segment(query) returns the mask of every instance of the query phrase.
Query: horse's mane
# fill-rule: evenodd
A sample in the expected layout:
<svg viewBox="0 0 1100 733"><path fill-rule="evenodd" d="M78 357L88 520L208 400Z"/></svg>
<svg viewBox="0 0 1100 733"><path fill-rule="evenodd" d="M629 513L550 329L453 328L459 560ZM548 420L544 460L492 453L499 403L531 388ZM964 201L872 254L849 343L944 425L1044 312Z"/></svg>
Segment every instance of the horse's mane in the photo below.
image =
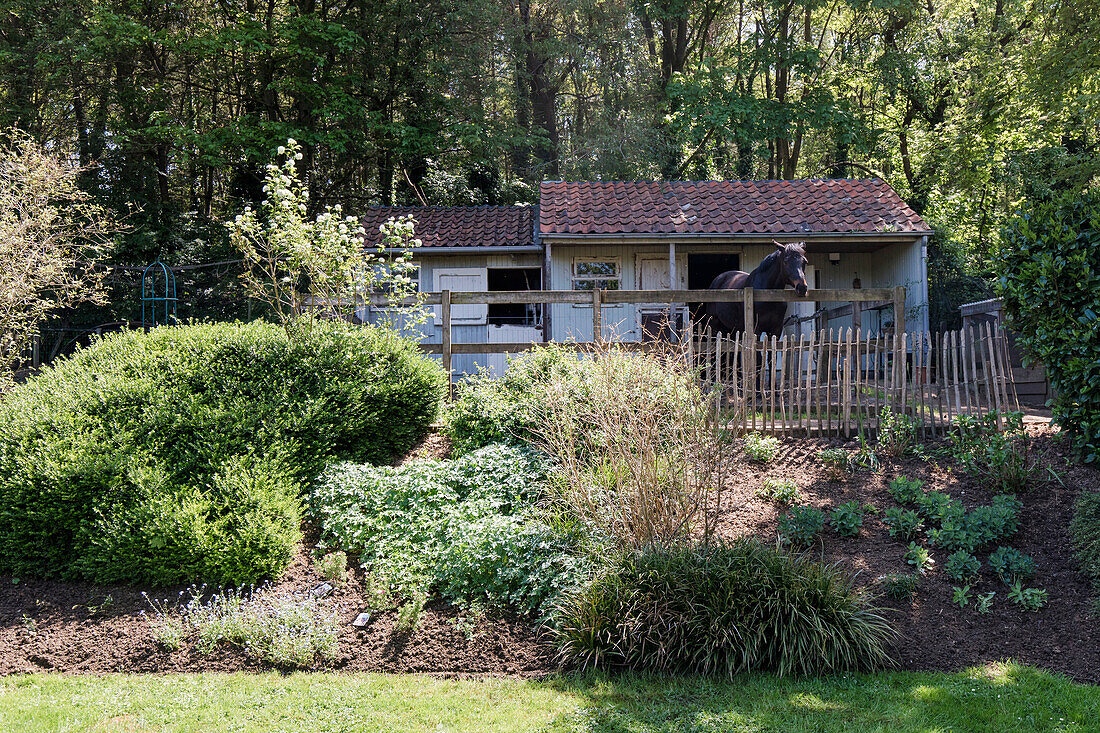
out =
<svg viewBox="0 0 1100 733"><path fill-rule="evenodd" d="M796 252L801 255L805 255L805 242L791 242L783 245L783 250L776 249L764 257L756 269L760 270L764 269L766 265L771 266L780 255L792 252Z"/></svg>

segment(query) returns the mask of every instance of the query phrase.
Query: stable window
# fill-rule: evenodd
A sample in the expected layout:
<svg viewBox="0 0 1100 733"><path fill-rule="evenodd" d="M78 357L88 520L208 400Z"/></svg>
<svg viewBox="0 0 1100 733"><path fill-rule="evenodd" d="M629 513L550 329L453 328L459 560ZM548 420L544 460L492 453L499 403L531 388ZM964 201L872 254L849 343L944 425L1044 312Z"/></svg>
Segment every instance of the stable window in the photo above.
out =
<svg viewBox="0 0 1100 733"><path fill-rule="evenodd" d="M574 259L572 280L573 290L591 291L596 289L615 290L621 289L621 270L619 258L615 257L596 258L592 257L579 257Z"/></svg>
<svg viewBox="0 0 1100 733"><path fill-rule="evenodd" d="M487 272L488 291L538 291L542 289L542 268L517 268L489 268ZM540 304L522 303L500 303L488 305L488 324L493 325L512 325L537 326L539 321Z"/></svg>

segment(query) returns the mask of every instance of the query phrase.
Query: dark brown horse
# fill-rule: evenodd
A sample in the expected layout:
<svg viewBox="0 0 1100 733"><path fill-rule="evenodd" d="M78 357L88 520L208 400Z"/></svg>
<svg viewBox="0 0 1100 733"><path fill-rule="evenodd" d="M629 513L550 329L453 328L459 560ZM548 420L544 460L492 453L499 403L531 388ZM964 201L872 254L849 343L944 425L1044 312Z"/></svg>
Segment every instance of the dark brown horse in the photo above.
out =
<svg viewBox="0 0 1100 733"><path fill-rule="evenodd" d="M708 289L730 290L751 287L756 290L771 289L782 289L789 285L793 286L800 297L805 296L808 290L804 269L808 261L805 254L804 243L781 244L773 241L777 250L769 254L753 272L727 271L717 276L712 282ZM710 328L729 334L744 331L744 317L743 304L739 302L725 303L706 303L704 314L709 317ZM754 332L760 334L777 335L781 333L787 306L784 302L764 302L754 304L755 325Z"/></svg>

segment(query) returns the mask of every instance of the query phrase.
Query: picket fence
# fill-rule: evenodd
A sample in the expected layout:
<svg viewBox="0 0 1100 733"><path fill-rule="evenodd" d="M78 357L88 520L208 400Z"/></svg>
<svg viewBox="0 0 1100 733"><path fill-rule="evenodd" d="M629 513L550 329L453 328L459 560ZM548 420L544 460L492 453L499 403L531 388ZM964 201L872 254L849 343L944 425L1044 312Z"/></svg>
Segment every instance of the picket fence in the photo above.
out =
<svg viewBox="0 0 1100 733"><path fill-rule="evenodd" d="M729 427L738 432L756 431L778 435L852 436L877 434L885 407L894 415L907 415L924 435L944 435L959 415L980 417L993 412L1000 428L1002 413L1019 409L1004 333L986 323L959 331L902 333L894 335L866 334L858 330L825 330L805 335L753 339L743 335L723 336L708 332L693 331L689 357L705 382L721 388L730 417Z"/></svg>

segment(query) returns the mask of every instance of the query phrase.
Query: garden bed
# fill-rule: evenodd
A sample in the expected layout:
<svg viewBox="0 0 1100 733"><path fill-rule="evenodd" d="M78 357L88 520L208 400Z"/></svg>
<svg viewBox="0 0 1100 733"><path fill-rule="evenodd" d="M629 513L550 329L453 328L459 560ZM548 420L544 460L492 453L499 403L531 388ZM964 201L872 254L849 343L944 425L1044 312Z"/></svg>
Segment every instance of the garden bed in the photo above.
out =
<svg viewBox="0 0 1100 733"><path fill-rule="evenodd" d="M1006 658L1060 672L1082 682L1100 683L1100 634L1093 618L1093 589L1076 564L1068 532L1075 498L1082 489L1100 490L1100 471L1071 463L1063 443L1049 429L1033 427L1042 464L1058 474L1043 486L1021 496L1020 530L1010 543L1034 558L1039 571L1027 585L1047 589L1050 603L1038 613L1025 612L1007 600L1008 588L994 577L984 561L981 579L973 584L976 592L997 591L991 612L985 615L952 604L952 585L943 572L944 551L932 550L936 563L923 578L912 603L881 599L900 635L894 655L903 670L953 670ZM0 575L0 674L49 670L76 673L258 670L265 666L236 647L222 645L211 653L201 653L193 641L172 652L161 648L148 620L153 610L141 592L173 601L181 591L19 579ZM351 626L368 591L357 574L321 602L335 611L339 627L337 652L330 668L351 671L427 672L437 675L542 675L554 670L553 651L535 624L522 619L494 616L475 618L439 602L429 603L414 631L395 630L397 611L378 611L362 629ZM860 472L840 481L830 477L815 454L830 442L795 438L782 443L779 457L767 464L741 462L726 490L720 533L728 538L751 532L767 540L776 538L778 513L775 504L754 495L765 478L795 480L807 502L824 510L852 499L884 510L897 504L887 492L887 482L899 475L925 480L925 487L946 491L969 507L988 503L996 492L982 485L947 458L885 460L880 472ZM882 574L911 572L903 558L905 544L888 536L880 514L868 514L857 538L842 538L828 526L808 552L858 573L858 583L871 585ZM264 593L307 595L322 582L303 543L287 574ZM446 446L436 438L419 447L419 455L440 456Z"/></svg>

